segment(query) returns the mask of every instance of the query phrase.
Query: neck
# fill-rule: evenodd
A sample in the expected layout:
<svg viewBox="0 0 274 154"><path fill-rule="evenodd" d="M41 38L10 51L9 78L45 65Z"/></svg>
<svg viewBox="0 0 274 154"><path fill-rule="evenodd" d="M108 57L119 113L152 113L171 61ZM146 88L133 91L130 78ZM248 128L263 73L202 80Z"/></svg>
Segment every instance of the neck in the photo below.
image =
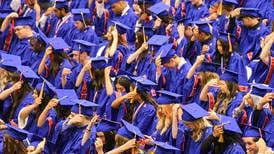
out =
<svg viewBox="0 0 274 154"><path fill-rule="evenodd" d="M256 26L259 22L257 19L253 19L251 22L251 27L252 27Z"/></svg>
<svg viewBox="0 0 274 154"><path fill-rule="evenodd" d="M201 6L203 3L203 1L199 1L194 5L197 7Z"/></svg>

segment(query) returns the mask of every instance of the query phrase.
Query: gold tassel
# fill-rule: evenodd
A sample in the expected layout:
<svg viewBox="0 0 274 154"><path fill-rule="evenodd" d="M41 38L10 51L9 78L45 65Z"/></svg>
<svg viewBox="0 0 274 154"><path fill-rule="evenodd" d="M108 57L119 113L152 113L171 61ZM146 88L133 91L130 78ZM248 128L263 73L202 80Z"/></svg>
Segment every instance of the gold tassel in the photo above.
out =
<svg viewBox="0 0 274 154"><path fill-rule="evenodd" d="M230 33L228 33L228 38L229 48L229 52L232 52L232 45L230 37Z"/></svg>
<svg viewBox="0 0 274 154"><path fill-rule="evenodd" d="M223 143L224 141L224 139L223 134L221 134L218 140L218 142Z"/></svg>
<svg viewBox="0 0 274 154"><path fill-rule="evenodd" d="M142 30L143 32L143 42L146 43L146 37L145 30L144 25Z"/></svg>
<svg viewBox="0 0 274 154"><path fill-rule="evenodd" d="M43 95L44 87L45 81L43 81L41 89L40 88L39 98L42 99Z"/></svg>
<svg viewBox="0 0 274 154"><path fill-rule="evenodd" d="M220 2L217 13L219 16L222 15L222 10L223 0L220 0Z"/></svg>

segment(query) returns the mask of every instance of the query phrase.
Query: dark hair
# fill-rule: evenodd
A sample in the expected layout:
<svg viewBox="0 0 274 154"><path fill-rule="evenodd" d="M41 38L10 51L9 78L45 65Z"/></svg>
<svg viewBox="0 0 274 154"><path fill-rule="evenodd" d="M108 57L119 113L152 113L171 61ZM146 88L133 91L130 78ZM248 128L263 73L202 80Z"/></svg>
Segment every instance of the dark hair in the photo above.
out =
<svg viewBox="0 0 274 154"><path fill-rule="evenodd" d="M36 109L35 112L35 120L38 121L38 119L41 114L47 105L51 98L48 94L44 92L42 97L43 99L42 98L42 103L40 104L39 105ZM40 92L41 91L37 91L38 95Z"/></svg>
<svg viewBox="0 0 274 154"><path fill-rule="evenodd" d="M104 151L105 152L106 152L110 151L114 149L116 143L115 142L115 137L116 133L114 131L111 131L107 132L103 132L104 134L105 139L105 143L103 147Z"/></svg>
<svg viewBox="0 0 274 154"><path fill-rule="evenodd" d="M229 64L230 59L232 52L229 52L229 43L223 40L220 39L216 40L220 42L223 49L223 53L224 52L222 56L221 53L218 51L217 44L216 42L216 48L217 52L215 54L215 62L220 64L221 62L221 58L223 55L224 59L224 67L227 67ZM233 52L236 47L237 46L235 42L234 44L233 42L232 47Z"/></svg>
<svg viewBox="0 0 274 154"><path fill-rule="evenodd" d="M27 148L22 141L18 140L17 140L13 138L7 134L4 134L3 139L4 137L4 141L3 152L5 154L27 154Z"/></svg>
<svg viewBox="0 0 274 154"><path fill-rule="evenodd" d="M50 67L49 69L53 76L56 76L59 70L60 70L60 66L61 64L64 60L65 59L69 59L69 56L64 52L53 52L53 56L52 54L53 57L50 63Z"/></svg>
<svg viewBox="0 0 274 154"><path fill-rule="evenodd" d="M136 38L138 43L136 43L136 49L139 49L142 45L144 42L144 37L143 32L137 32L136 34ZM147 49L146 51L141 53L138 57L138 59L142 59L147 55L148 51ZM145 39L147 40L147 36Z"/></svg>
<svg viewBox="0 0 274 154"><path fill-rule="evenodd" d="M62 107L59 102L56 107L54 109L56 110L58 119L64 119L68 117L71 113L71 109L67 107Z"/></svg>
<svg viewBox="0 0 274 154"><path fill-rule="evenodd" d="M97 91L102 89L104 87L105 83L104 73L104 69L93 69L91 70L92 74L92 78L93 80L92 84L94 88L95 86L95 88Z"/></svg>
<svg viewBox="0 0 274 154"><path fill-rule="evenodd" d="M122 76L120 77L118 77L115 81L115 85L118 84L119 84L125 88L126 92L130 92L131 81L127 78Z"/></svg>

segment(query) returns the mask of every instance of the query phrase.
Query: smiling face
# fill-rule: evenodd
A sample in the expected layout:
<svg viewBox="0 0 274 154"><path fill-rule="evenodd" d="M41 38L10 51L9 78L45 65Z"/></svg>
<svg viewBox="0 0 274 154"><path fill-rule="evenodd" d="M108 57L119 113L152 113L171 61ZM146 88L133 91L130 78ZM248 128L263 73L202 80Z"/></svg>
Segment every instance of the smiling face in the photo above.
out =
<svg viewBox="0 0 274 154"><path fill-rule="evenodd" d="M259 152L259 148L254 140L254 138L252 137L244 137L242 138L246 146L247 154L257 154Z"/></svg>

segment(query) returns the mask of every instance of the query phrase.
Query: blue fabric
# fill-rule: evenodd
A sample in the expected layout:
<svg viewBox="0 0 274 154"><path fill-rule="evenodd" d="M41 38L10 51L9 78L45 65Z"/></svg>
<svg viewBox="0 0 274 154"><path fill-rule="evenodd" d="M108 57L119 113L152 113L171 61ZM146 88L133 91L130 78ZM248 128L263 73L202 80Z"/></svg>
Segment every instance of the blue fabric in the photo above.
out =
<svg viewBox="0 0 274 154"><path fill-rule="evenodd" d="M266 131L270 133L266 133L265 138L265 139L267 146L272 148L273 151L274 149L274 115L272 114L270 119L268 123L264 129Z"/></svg>
<svg viewBox="0 0 274 154"><path fill-rule="evenodd" d="M241 147L239 143L233 143L229 145L223 153L224 154L245 154L246 153L242 147Z"/></svg>
<svg viewBox="0 0 274 154"><path fill-rule="evenodd" d="M208 17L209 15L208 9L206 5L204 4L201 5L197 7L192 5L190 1L189 1L185 3L186 7L185 5L186 14L185 18L187 18L191 20L192 21L197 21L204 18ZM179 9L181 9L180 7Z"/></svg>

